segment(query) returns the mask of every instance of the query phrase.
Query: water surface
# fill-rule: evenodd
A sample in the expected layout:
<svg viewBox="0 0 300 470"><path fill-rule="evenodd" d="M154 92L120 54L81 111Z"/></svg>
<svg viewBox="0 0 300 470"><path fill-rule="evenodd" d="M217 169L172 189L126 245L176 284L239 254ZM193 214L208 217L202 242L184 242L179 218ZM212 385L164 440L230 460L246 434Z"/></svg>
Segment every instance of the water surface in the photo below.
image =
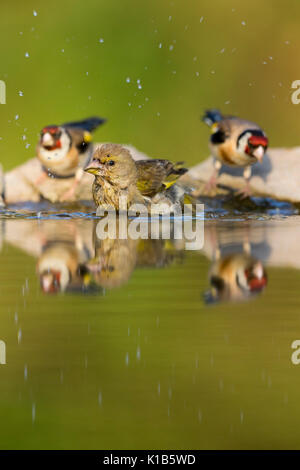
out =
<svg viewBox="0 0 300 470"><path fill-rule="evenodd" d="M300 365L293 365L291 343L300 337L299 251L300 221L298 216L268 213L243 215L224 214L219 217L206 216L204 248L188 252L181 240L98 240L95 231L97 221L85 211L67 215L61 210L44 217L42 212L28 208L16 218L9 211L1 218L0 287L1 296L0 319L0 339L6 344L6 364L0 365L0 382L1 448L61 448L100 449L155 448L164 449L299 448L299 414Z"/></svg>

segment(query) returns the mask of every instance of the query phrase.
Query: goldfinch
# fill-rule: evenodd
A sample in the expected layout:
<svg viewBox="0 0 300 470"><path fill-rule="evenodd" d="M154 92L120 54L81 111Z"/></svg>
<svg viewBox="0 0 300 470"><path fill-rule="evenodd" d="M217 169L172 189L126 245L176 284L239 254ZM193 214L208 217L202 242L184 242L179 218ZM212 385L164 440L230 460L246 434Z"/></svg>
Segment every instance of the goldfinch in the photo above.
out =
<svg viewBox="0 0 300 470"><path fill-rule="evenodd" d="M211 152L215 160L214 165L215 170L205 189L207 190L216 189L217 180L222 164L238 167L244 167L243 175L246 182L245 188L239 191L243 198L251 195L251 190L249 184L251 176L251 166L257 162L261 163L268 146L268 139L262 129L255 123L232 116L224 116L217 110L213 109L205 112L203 120L211 129L211 134L209 146Z"/></svg>
<svg viewBox="0 0 300 470"><path fill-rule="evenodd" d="M267 284L267 275L262 262L254 258L250 255L246 253L236 253L221 257L214 262L210 270L209 277L211 289L205 293L204 298L206 303L213 303L223 301L241 301L246 300L262 292L265 288Z"/></svg>
<svg viewBox="0 0 300 470"><path fill-rule="evenodd" d="M44 127L40 134L40 139L37 146L37 156L42 165L43 173L35 183L40 185L47 177L60 178L75 178L74 182L69 191L63 195L62 201L70 199L74 196L75 190L83 174L83 169L90 159L92 151L92 132L99 126L105 122L105 119L93 117L82 121L66 123L60 126L54 125Z"/></svg>

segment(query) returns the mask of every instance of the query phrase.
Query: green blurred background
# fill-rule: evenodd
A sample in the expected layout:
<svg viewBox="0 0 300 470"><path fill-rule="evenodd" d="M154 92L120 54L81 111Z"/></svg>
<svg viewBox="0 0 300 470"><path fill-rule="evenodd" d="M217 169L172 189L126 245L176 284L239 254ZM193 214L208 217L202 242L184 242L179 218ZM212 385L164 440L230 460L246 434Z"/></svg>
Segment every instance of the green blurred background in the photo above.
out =
<svg viewBox="0 0 300 470"><path fill-rule="evenodd" d="M299 144L298 123L300 108L291 103L291 83L300 77L300 64L298 59L300 2L296 0L278 1L265 0L248 2L215 0L161 1L142 2L137 0L68 0L47 2L37 1L1 1L0 55L0 79L7 83L7 105L0 105L0 141L1 161L7 170L33 156L38 133L44 125L79 119L96 114L109 118L108 123L96 133L96 140L130 143L151 155L175 159L182 158L190 165L206 157L208 131L200 121L201 114L206 107L216 106L229 113L238 114L256 121L267 131L273 146L290 146Z"/></svg>

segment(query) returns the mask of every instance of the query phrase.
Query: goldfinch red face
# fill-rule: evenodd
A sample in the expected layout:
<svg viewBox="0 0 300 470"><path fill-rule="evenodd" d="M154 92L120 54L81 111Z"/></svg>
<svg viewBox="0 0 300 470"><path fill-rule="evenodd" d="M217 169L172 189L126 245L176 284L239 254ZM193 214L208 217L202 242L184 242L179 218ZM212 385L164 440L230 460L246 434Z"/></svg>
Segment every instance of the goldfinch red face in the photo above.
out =
<svg viewBox="0 0 300 470"><path fill-rule="evenodd" d="M41 287L43 292L48 294L51 293L56 293L60 291L61 289L61 284L60 286L61 278L61 274L59 271L49 270L50 271L41 273L40 278Z"/></svg>
<svg viewBox="0 0 300 470"><path fill-rule="evenodd" d="M46 149L46 150L50 150L59 149L62 147L61 138L62 134L62 130L60 127L54 126L47 126L42 129L40 139L40 145Z"/></svg>
<svg viewBox="0 0 300 470"><path fill-rule="evenodd" d="M261 262L258 261L251 266L247 268L241 273L237 273L237 282L240 287L247 290L251 292L260 292L266 287L267 283L267 275Z"/></svg>
<svg viewBox="0 0 300 470"><path fill-rule="evenodd" d="M255 159L261 163L268 146L268 140L262 131L255 130L251 131L246 131L239 136L238 141L238 148L242 150L246 154Z"/></svg>

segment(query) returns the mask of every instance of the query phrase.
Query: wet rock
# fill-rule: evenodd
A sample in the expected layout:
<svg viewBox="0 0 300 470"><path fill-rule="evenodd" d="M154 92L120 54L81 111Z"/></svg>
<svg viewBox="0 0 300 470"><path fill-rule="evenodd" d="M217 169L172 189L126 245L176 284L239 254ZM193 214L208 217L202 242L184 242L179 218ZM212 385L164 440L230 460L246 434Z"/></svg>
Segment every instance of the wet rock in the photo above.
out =
<svg viewBox="0 0 300 470"><path fill-rule="evenodd" d="M37 158L33 158L21 165L6 173L4 176L5 196L5 203L10 204L25 202L38 202L42 199L46 199L53 203L60 201L62 195L73 185L74 178L63 179L51 178L47 178L44 182L39 185L35 183L42 172L41 164ZM92 200L92 195L91 189L94 177L90 174L84 173L83 177L76 189L75 200ZM130 145L125 146L130 149L133 157L137 160L150 158ZM0 179L0 191L1 189L1 178Z"/></svg>
<svg viewBox="0 0 300 470"><path fill-rule="evenodd" d="M251 188L254 196L261 196L294 203L300 203L300 147L292 148L271 148L265 156L262 164L256 163L252 168L252 177L250 183ZM193 187L200 195L203 191L204 187L213 172L213 158L211 157L203 162L191 168L189 172L183 178L185 182ZM224 165L221 170L218 182L219 183L217 193L223 194L233 189L237 190L242 188L245 184L242 176L243 168L233 168Z"/></svg>
<svg viewBox="0 0 300 470"><path fill-rule="evenodd" d="M262 164L257 163L252 168L252 176L250 184L254 196L260 196L293 203L300 204L300 147L293 148L271 148L265 156ZM61 197L72 185L74 178L62 179L48 178L38 187L35 183L41 173L41 166L38 159L34 158L8 172L1 178L2 173L0 168L0 195L4 178L5 194L5 202L8 204L24 202L39 202L42 198L54 203L60 201ZM202 195L204 187L213 172L213 159L210 157L203 162L191 168L188 173L181 178L181 182L189 191L193 190ZM224 165L221 170L218 184L217 195L227 194L244 186L244 181L242 175L243 169L228 167ZM92 199L91 188L94 176L85 173L76 190L75 201ZM127 146L135 159L146 159L150 157L131 146Z"/></svg>

